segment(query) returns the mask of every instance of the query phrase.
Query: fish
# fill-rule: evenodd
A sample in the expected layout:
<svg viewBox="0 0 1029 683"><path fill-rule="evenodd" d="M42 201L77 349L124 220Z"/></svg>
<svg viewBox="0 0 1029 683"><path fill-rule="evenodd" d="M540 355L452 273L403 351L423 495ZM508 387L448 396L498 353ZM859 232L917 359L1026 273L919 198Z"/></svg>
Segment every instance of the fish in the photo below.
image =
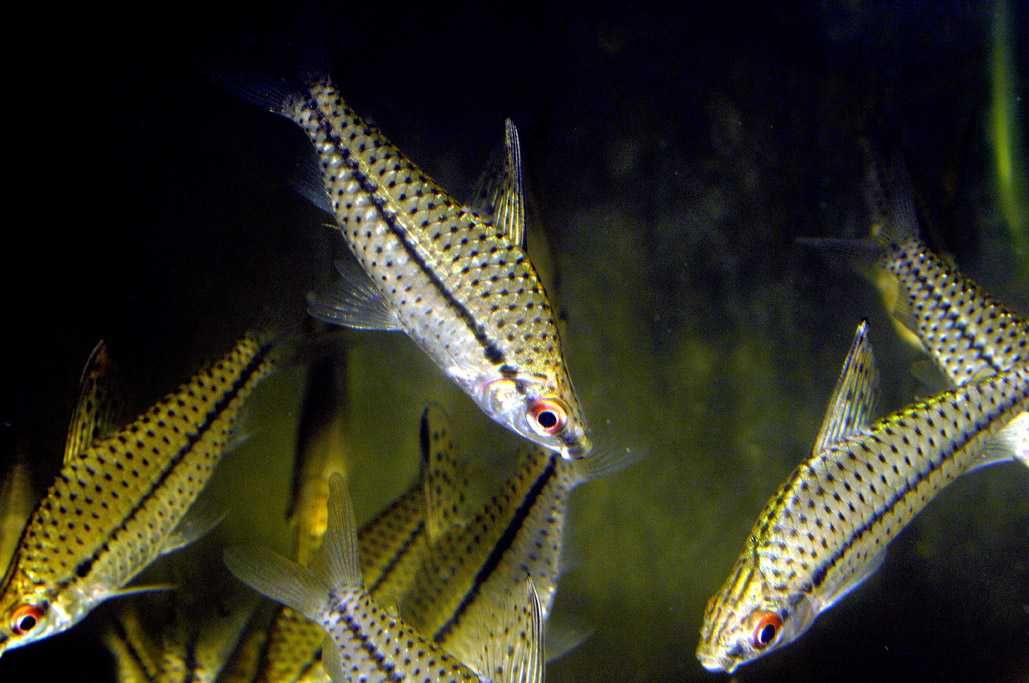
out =
<svg viewBox="0 0 1029 683"><path fill-rule="evenodd" d="M409 589L428 551L430 539L439 537L452 527L465 523L467 504L464 494L469 484L463 467L457 460L445 415L437 405L431 404L423 411L420 421L421 476L409 489L361 527L358 533L359 554L365 589L377 605L396 606ZM267 631L267 637L253 674L239 679L264 683L309 683L329 680L321 663L324 632L320 626L289 607L280 607L276 612ZM312 555L320 544L328 516L326 491L325 497L318 497L296 529L297 537L316 538L318 542L310 545ZM326 469L308 480L308 487L328 487L328 480L336 470ZM309 556L298 563L307 566Z"/></svg>
<svg viewBox="0 0 1029 683"><path fill-rule="evenodd" d="M569 495L580 484L628 465L632 457L603 454L584 460L565 460L558 454L542 447L530 446L521 449L516 470L504 483L500 490L484 503L465 524L456 524L432 542L421 567L407 595L400 605L400 615L436 643L465 660L473 657L479 642L479 634L492 609L488 596L517 588L528 574L540 598L542 616L545 621L550 614L562 569L563 536ZM430 451L434 454L455 448L447 429L428 434ZM445 425L445 415L440 414L435 423ZM448 502L442 498L434 505L446 507Z"/></svg>
<svg viewBox="0 0 1029 683"><path fill-rule="evenodd" d="M143 623L136 605L129 603L120 607L106 622L101 632L101 639L114 659L116 680L120 683L152 683L158 680L161 668L160 653L159 646L151 638L147 628Z"/></svg>
<svg viewBox="0 0 1029 683"><path fill-rule="evenodd" d="M1029 361L1029 320L999 302L975 281L964 275L947 260L929 248L921 238L907 173L900 161L893 164L892 177L884 183L874 158L870 165L867 193L869 205L877 216L873 236L880 250L880 264L897 281L899 298L895 315L903 325L917 335L922 347L950 383L957 386L988 374L1002 372Z"/></svg>
<svg viewBox="0 0 1029 683"><path fill-rule="evenodd" d="M523 592L496 598L496 626L481 633L482 643L478 669L473 669L427 639L398 616L380 607L364 588L358 555L358 543L353 511L342 475L331 477L327 534L309 569L265 549L232 547L225 551L225 563L237 577L257 591L287 605L321 624L327 635L323 649L326 667L333 681L373 680L466 681L541 681L543 676L542 650L542 624L539 601L530 579L526 579Z"/></svg>
<svg viewBox="0 0 1029 683"><path fill-rule="evenodd" d="M314 361L308 372L308 379L299 422L292 489L287 517L294 531L294 557L305 566L324 533L329 476L336 471L345 475L347 463L344 427L346 416L343 381L344 356L327 356Z"/></svg>
<svg viewBox="0 0 1029 683"><path fill-rule="evenodd" d="M31 475L24 455L18 451L15 462L11 464L0 485L0 568L6 569L18 545L22 531L32 511L35 502L32 488Z"/></svg>
<svg viewBox="0 0 1029 683"><path fill-rule="evenodd" d="M328 78L319 76L297 93L247 91L246 97L300 125L313 144L318 160L319 185L305 194L331 213L358 266L338 266L344 281L335 290L309 298L309 313L325 321L355 329L403 330L489 417L526 439L558 452L567 459L587 457L592 448L588 426L567 368L556 315L525 248L525 217L520 146L516 127L508 120L505 131L505 173L476 191L475 207L462 204L422 171L380 132L351 109Z"/></svg>
<svg viewBox="0 0 1029 683"><path fill-rule="evenodd" d="M164 610L157 606L158 615L145 622L137 604L127 601L119 605L113 617L108 618L102 633L102 638L115 660L116 679L120 683L135 683L139 681L158 683L213 683L221 679L220 674L240 639L257 603L253 599L221 601L215 596L200 594L184 603L181 598ZM151 630L158 631L156 638L151 637ZM148 613L155 608L148 606Z"/></svg>
<svg viewBox="0 0 1029 683"><path fill-rule="evenodd" d="M80 377L80 392L71 416L65 442L64 463L68 462L100 435L106 435L115 429L124 409L124 390L117 381L113 363L104 340L100 340L89 355ZM6 568L20 540L21 533L36 503L31 481L31 475L23 443L16 446L16 459L0 487L0 567Z"/></svg>
<svg viewBox="0 0 1029 683"><path fill-rule="evenodd" d="M161 555L184 546L210 529L218 519L191 508L218 464L245 400L274 366L273 344L249 333L241 337L223 358L197 372L191 379L111 435L94 441L64 465L42 499L35 505L0 587L0 654L70 629L105 600L156 588L144 586L127 587L128 582Z"/></svg>
<svg viewBox="0 0 1029 683"><path fill-rule="evenodd" d="M1029 423L1024 414L1029 404L1029 366L1020 365L917 401L872 423L878 377L866 322L858 327L810 457L800 464L773 495L756 522L725 583L707 604L696 655L705 669L732 673L740 666L788 645L808 630L817 617L855 589L881 566L888 545L945 486L972 468L1029 451Z"/></svg>

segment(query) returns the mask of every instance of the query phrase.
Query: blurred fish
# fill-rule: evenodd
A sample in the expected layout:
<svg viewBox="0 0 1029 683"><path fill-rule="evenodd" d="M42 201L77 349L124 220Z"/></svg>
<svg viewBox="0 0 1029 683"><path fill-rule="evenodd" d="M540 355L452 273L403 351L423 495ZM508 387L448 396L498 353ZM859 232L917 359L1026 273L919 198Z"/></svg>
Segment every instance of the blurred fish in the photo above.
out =
<svg viewBox="0 0 1029 683"><path fill-rule="evenodd" d="M307 372L308 379L299 422L292 490L287 516L294 530L295 545L294 556L300 564L306 565L325 531L328 488L328 480L333 473L345 474L347 465L344 425L346 418L344 375L344 356L336 355L316 359Z"/></svg>
<svg viewBox="0 0 1029 683"><path fill-rule="evenodd" d="M360 561L366 590L378 605L395 606L407 592L426 556L429 539L441 537L450 527L463 523L466 505L463 495L468 485L441 412L431 405L423 412L420 429L421 453L421 477L414 485L361 528L358 535ZM287 606L276 610L254 672L250 677L239 676L233 680L267 683L309 683L329 680L321 663L324 632L320 626ZM318 538L311 551L317 549L324 531L327 512L327 496L318 499L297 529L297 534ZM327 487L332 472L323 471L317 478ZM319 525L320 532L308 526ZM427 517L427 508L434 512Z"/></svg>
<svg viewBox="0 0 1029 683"><path fill-rule="evenodd" d="M452 526L448 532L432 541L423 565L400 609L401 615L420 631L464 661L473 661L479 644L479 634L492 609L488 596L517 589L529 575L540 598L542 619L546 620L553 603L561 570L562 542L569 493L579 484L625 465L629 460L600 456L585 460L567 461L554 452L538 447L527 447L521 452L517 469L500 491L484 504L466 524ZM430 451L436 459L455 447L446 431L434 432L428 436ZM429 515L451 504L440 496L430 503ZM434 423L444 425L446 416L439 414Z"/></svg>
<svg viewBox="0 0 1029 683"><path fill-rule="evenodd" d="M307 569L267 550L231 548L226 551L225 562L237 577L263 593L318 621L327 632L325 663L333 681L380 680L404 680L409 676L420 681L540 681L544 675L541 651L542 625L539 601L529 579L522 585L526 592L514 591L511 596L498 596L495 606L497 627L480 633L483 666L477 673L391 613L383 610L363 588L358 557L358 545L352 507L342 477L337 475L330 480L328 531L312 567Z"/></svg>
<svg viewBox="0 0 1029 683"><path fill-rule="evenodd" d="M67 462L33 512L0 588L0 654L69 629L105 599L152 589L124 586L159 555L182 547L209 529L217 519L187 513L220 459L242 405L259 381L271 371L271 345L245 334L221 360L195 374L191 380L111 436L96 440Z"/></svg>
<svg viewBox="0 0 1029 683"><path fill-rule="evenodd" d="M159 616L145 623L136 604L129 602L121 605L107 624L102 634L103 640L115 659L117 682L122 683L145 681L159 683L213 683L218 680L227 660L236 647L256 604L252 599L226 602L202 590L183 601L182 595L176 595L171 614L159 611ZM158 638L151 638L151 631L157 631Z"/></svg>
<svg viewBox="0 0 1029 683"><path fill-rule="evenodd" d="M505 173L479 187L474 208L461 204L419 169L371 125L349 108L328 79L316 79L301 94L247 94L300 125L311 139L321 163L318 189L307 192L319 205L333 213L346 242L362 268L340 268L346 281L338 291L311 298L309 312L331 323L365 329L403 330L492 418L526 438L572 459L586 456L591 449L586 422L566 368L555 314L524 247L524 205L520 149L516 127L507 121Z"/></svg>
<svg viewBox="0 0 1029 683"><path fill-rule="evenodd" d="M147 628L143 625L139 611L134 603L125 604L109 618L101 634L103 642L111 653L115 661L116 680L120 683L152 683L158 680L161 665L159 647L151 638Z"/></svg>
<svg viewBox="0 0 1029 683"><path fill-rule="evenodd" d="M15 460L0 483L0 568L6 569L19 543L21 533L31 513L35 501L32 489L31 477L28 466L23 455L18 451Z"/></svg>
<svg viewBox="0 0 1029 683"><path fill-rule="evenodd" d="M777 491L759 517L725 584L707 605L697 655L705 669L732 673L736 668L796 640L826 610L859 585L881 565L887 546L943 487L972 468L1029 451L1029 367L1024 364L918 402L868 425L876 397L877 373L865 322L860 324L811 454Z"/></svg>

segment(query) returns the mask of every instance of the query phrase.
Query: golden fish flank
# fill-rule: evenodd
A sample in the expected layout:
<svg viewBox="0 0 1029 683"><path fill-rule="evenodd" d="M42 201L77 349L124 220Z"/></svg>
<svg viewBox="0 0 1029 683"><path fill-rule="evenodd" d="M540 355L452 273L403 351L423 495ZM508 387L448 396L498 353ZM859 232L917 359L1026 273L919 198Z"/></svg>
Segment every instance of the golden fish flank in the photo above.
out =
<svg viewBox="0 0 1029 683"><path fill-rule="evenodd" d="M488 622L492 610L490 596L517 589L529 575L540 598L542 618L546 619L553 603L561 570L562 542L569 493L579 484L625 464L626 460L598 459L567 461L547 449L529 447L521 452L517 469L500 490L463 524L450 525L450 530L431 541L426 559L401 607L401 615L415 627L464 661L474 663L482 629ZM429 437L429 445L434 457L454 449L443 413L438 413ZM444 495L430 501L429 517L437 510L452 507Z"/></svg>
<svg viewBox="0 0 1029 683"><path fill-rule="evenodd" d="M874 394L874 362L863 324L853 345L812 456L798 467L767 504L723 587L708 603L696 656L707 669L727 672L790 643L806 631L818 615L855 588L881 565L888 544L941 489L971 468L1029 450L1029 369L1026 365L964 385L917 402L870 425L865 423ZM849 395L856 404L844 411Z"/></svg>
<svg viewBox="0 0 1029 683"><path fill-rule="evenodd" d="M883 249L882 264L897 280L903 302L898 308L901 321L916 334L925 350L952 383L959 385L985 374L1007 370L1029 360L1029 321L997 302L975 282L963 275L921 241L907 173L899 162L895 163L888 183L881 183L879 176L880 170L873 161L871 165L868 191L870 204L878 220L876 237Z"/></svg>
<svg viewBox="0 0 1029 683"><path fill-rule="evenodd" d="M175 530L215 469L230 436L239 410L259 380L271 370L270 347L248 335L240 339L229 353L114 434L96 441L65 465L32 514L0 590L0 653L58 633L74 625L102 601L134 590L123 586L157 557L190 541L187 530L196 535L204 530L204 525L191 525Z"/></svg>
<svg viewBox="0 0 1029 683"><path fill-rule="evenodd" d="M554 312L522 242L525 222L517 132L509 123L507 135L509 165L505 192L483 193L492 204L479 212L460 203L420 170L379 132L348 107L328 79L316 81L305 93L271 103L274 110L294 120L308 133L320 160L323 189L344 238L370 281L362 285L351 282L339 294L312 299L310 312L330 322L368 329L404 330L491 417L526 438L572 459L586 456L591 448L585 419L567 371Z"/></svg>
<svg viewBox="0 0 1029 683"><path fill-rule="evenodd" d="M468 485L441 412L437 407L430 405L423 413L420 426L421 458L421 476L415 484L360 529L358 534L359 554L365 588L378 605L396 605L407 592L426 556L430 538L439 537L464 519L464 492ZM324 632L320 626L285 606L276 612L268 631L268 638L255 677L250 680L272 683L303 683L328 680L320 661ZM317 511L312 505L310 519L327 519L327 494ZM427 499L431 499L433 513L426 519ZM331 472L322 472L326 489ZM304 533L303 528L297 528L298 535Z"/></svg>
<svg viewBox="0 0 1029 683"><path fill-rule="evenodd" d="M226 562L232 572L252 587L319 622L327 634L324 663L333 680L400 680L408 676L424 681L542 681L542 622L538 600L530 582L526 583L527 593L514 593L496 601L498 627L482 634L486 677L481 676L413 629L399 617L382 610L364 589L361 578L353 513L342 477L336 476L330 481L329 522L326 538L311 568L304 568L269 551L232 549L226 552Z"/></svg>

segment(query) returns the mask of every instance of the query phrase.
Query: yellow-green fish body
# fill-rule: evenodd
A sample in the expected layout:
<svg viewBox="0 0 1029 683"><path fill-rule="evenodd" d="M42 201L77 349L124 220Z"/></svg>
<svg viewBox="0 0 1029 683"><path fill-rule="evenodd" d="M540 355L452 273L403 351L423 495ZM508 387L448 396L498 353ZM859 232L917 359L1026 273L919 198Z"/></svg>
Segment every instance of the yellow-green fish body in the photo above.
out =
<svg viewBox="0 0 1029 683"><path fill-rule="evenodd" d="M408 591L428 552L428 537L443 534L449 527L460 522L465 506L462 493L467 486L447 431L447 425L438 408L430 406L422 415L420 431L422 474L417 482L361 528L358 533L359 554L365 589L377 605L396 606ZM273 618L254 678L242 679L265 683L310 683L329 680L320 661L324 634L321 626L288 607L280 607ZM312 507L308 519L327 520L327 493L320 501L321 510ZM435 499L434 514L427 520L427 498ZM331 472L325 471L319 478L327 489ZM306 533L301 527L297 534Z"/></svg>
<svg viewBox="0 0 1029 683"><path fill-rule="evenodd" d="M697 654L705 668L729 672L798 638L817 617L877 569L890 542L941 489L973 467L1029 449L1029 423L1024 414L1029 404L1029 366L1023 365L924 399L867 426L874 390L874 364L864 324L858 333L811 457L799 466L768 502L723 587L708 603Z"/></svg>
<svg viewBox="0 0 1029 683"><path fill-rule="evenodd" d="M22 531L33 509L34 502L30 472L24 458L19 454L0 483L0 569L6 570L9 562L18 546Z"/></svg>
<svg viewBox="0 0 1029 683"><path fill-rule="evenodd" d="M487 216L459 202L412 163L373 126L361 119L344 101L328 79L318 79L298 95L286 96L271 107L300 125L313 143L320 162L324 193L346 242L371 282L351 286L334 298L312 299L311 313L331 322L355 327L404 330L489 416L524 437L571 458L585 457L591 448L584 417L564 362L556 317L537 274L524 249L524 209L517 132L509 122L507 129L509 168L505 190L483 193L492 202Z"/></svg>
<svg viewBox="0 0 1029 683"><path fill-rule="evenodd" d="M270 347L247 334L222 359L197 373L191 380L111 436L99 439L66 463L33 512L0 590L0 654L72 627L102 601L126 592L125 585L163 552L180 547L187 539L174 532L210 477L221 456L242 405L257 384L271 370Z"/></svg>
<svg viewBox="0 0 1029 683"><path fill-rule="evenodd" d="M897 317L918 337L922 347L952 384L959 385L986 374L1005 371L1029 360L1029 321L998 302L978 284L958 271L952 264L929 248L921 239L909 181L902 165L895 161L891 177L885 184L878 175L884 171L873 161L870 167L867 195L877 222L873 235L882 248L881 265L896 279L898 291Z"/></svg>
<svg viewBox="0 0 1029 683"><path fill-rule="evenodd" d="M505 483L500 491L484 504L465 524L452 526L449 531L431 543L423 565L401 606L401 613L413 626L465 661L474 661L481 631L493 613L488 596L516 589L529 575L540 598L542 618L546 619L552 606L561 572L562 543L569 494L575 486L601 473L599 460L567 461L554 452L533 446L521 452L517 470ZM429 443L433 452L448 447L449 439L445 434Z"/></svg>
<svg viewBox="0 0 1029 683"><path fill-rule="evenodd" d="M233 573L257 590L287 604L321 625L327 635L324 647L326 667L334 681L362 680L473 681L536 681L542 678L541 644L542 628L538 599L528 582L528 600L498 600L495 604L503 622L502 628L482 633L485 671L475 671L426 638L396 615L381 608L364 589L361 578L352 509L341 476L330 481L329 524L325 540L311 568L304 568L268 551L231 549L226 552L226 562Z"/></svg>

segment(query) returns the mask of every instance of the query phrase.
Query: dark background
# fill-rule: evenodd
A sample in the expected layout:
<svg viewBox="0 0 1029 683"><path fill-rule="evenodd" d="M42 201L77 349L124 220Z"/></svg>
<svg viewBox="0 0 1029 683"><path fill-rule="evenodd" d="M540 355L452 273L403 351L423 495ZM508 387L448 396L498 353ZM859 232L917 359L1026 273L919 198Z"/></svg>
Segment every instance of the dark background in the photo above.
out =
<svg viewBox="0 0 1029 683"><path fill-rule="evenodd" d="M296 128L235 98L218 83L223 74L293 75L311 68L328 70L356 109L377 122L403 151L456 192L470 184L509 116L519 125L538 222L559 259L572 358L587 355L574 339L603 334L603 315L590 316L601 291L625 289L637 308L630 354L610 358L617 375L690 352L692 339L711 348L758 339L764 385L715 351L708 395L693 394L718 420L699 426L694 412L655 417L654 396L612 396L576 380L598 412L660 422L670 435L706 427L711 447L687 452L687 436L647 441L651 457L633 482L663 508L685 540L656 534L653 548L612 550L599 571L633 577L583 608L596 634L584 648L550 668L555 680L708 678L693 657L703 600L717 588L761 503L803 454L855 324L871 315L884 361L901 370L911 361L891 334L872 290L846 267L796 247L796 236L861 236L862 134L904 153L921 200L931 241L1022 311L1027 310L1026 256L1011 249L993 196L988 122L991 3L702 3L668 15L637 4L542 7L529 5L341 3L287 7L157 5L115 11L29 7L30 20L7 23L6 210L6 380L0 408L8 441L28 452L40 490L56 468L80 366L97 338L106 337L144 401L167 389L250 325L301 322L303 293L327 279L332 242L319 217L288 186L306 142ZM881 574L791 648L739 673L740 679L911 678L926 680L1023 680L1027 665L1025 471L1004 465L950 494L949 510L921 533L938 541L930 555L918 552L922 536L903 535ZM3 657L0 680L29 676L68 680L106 680L110 665L88 621L70 634ZM741 414L737 405L764 387L793 391L781 416L756 408L748 414L756 448L778 450L763 470L727 440ZM1013 56L1024 79L1028 72L1025 3L1012 3L1012 24L1022 52ZM1014 498L1005 516L970 521L961 511L1003 502ZM910 399L909 378L887 388L890 408ZM653 481L666 475L688 487L665 499ZM689 566L669 566L665 553L686 543ZM684 392L680 377L669 371L654 390ZM632 251L642 268L629 274L613 245ZM707 457L725 458L719 466L682 464ZM672 595L667 612L643 609ZM632 511L603 523L633 525ZM799 410L806 430L790 423ZM590 535L585 511L579 535Z"/></svg>

